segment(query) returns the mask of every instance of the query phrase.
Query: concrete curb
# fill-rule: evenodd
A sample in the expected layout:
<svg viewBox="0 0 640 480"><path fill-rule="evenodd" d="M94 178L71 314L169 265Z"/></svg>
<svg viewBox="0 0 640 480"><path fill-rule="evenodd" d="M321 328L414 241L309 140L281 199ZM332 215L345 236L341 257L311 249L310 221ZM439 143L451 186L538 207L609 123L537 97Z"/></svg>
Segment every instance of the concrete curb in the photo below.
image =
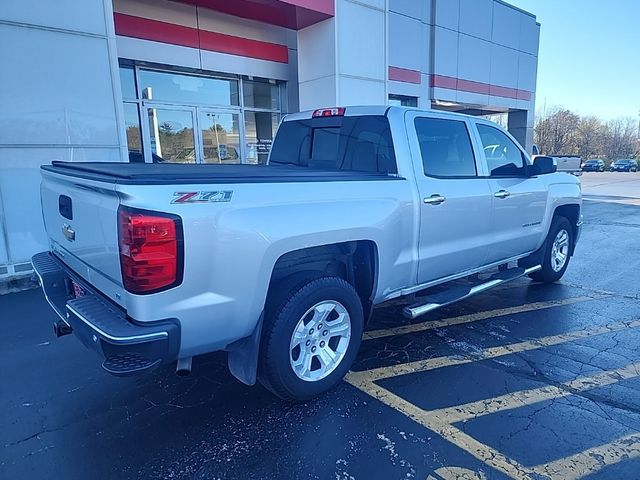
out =
<svg viewBox="0 0 640 480"><path fill-rule="evenodd" d="M0 279L0 295L2 295L24 291L37 288L40 286L36 275L32 272L26 274L5 279Z"/></svg>

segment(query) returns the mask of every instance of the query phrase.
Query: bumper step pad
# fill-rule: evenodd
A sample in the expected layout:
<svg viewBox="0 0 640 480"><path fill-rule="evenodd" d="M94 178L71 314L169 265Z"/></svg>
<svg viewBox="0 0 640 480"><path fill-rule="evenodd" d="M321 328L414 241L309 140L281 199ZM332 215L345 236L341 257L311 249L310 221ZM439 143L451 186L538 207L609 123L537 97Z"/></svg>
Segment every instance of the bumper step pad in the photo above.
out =
<svg viewBox="0 0 640 480"><path fill-rule="evenodd" d="M116 376L132 376L157 367L161 363L161 359L151 360L138 353L123 353L110 356L104 360L102 367L109 373Z"/></svg>

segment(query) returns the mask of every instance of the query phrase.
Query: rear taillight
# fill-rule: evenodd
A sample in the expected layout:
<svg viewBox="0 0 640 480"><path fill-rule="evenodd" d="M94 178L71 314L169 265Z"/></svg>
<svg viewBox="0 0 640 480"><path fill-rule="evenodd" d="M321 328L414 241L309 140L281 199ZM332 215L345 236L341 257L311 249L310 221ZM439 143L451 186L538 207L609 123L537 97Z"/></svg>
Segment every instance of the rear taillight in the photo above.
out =
<svg viewBox="0 0 640 480"><path fill-rule="evenodd" d="M119 207L118 212L118 229L120 260L123 283L126 290L132 293L141 294L158 292L178 285L182 279L183 246L182 237L182 226L180 217L164 213L152 212L125 207Z"/></svg>
<svg viewBox="0 0 640 480"><path fill-rule="evenodd" d="M335 107L333 108L328 108L315 110L312 114L312 118L322 117L343 116L345 113L345 107Z"/></svg>

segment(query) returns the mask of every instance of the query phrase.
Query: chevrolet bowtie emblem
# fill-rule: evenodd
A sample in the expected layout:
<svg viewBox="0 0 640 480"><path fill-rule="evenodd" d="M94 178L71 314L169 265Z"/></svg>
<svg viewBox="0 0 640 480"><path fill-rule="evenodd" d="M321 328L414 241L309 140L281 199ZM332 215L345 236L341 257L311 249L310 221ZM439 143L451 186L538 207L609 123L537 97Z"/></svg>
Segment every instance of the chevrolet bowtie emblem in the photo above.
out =
<svg viewBox="0 0 640 480"><path fill-rule="evenodd" d="M68 241L74 241L75 239L75 232L68 224L64 224L62 228L62 230L63 234Z"/></svg>

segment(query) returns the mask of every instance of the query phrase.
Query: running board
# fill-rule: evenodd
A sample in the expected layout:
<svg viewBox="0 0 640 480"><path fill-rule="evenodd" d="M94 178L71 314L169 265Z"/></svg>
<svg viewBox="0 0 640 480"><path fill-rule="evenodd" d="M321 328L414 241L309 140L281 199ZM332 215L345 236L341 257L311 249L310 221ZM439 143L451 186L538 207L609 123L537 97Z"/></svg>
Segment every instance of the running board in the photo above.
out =
<svg viewBox="0 0 640 480"><path fill-rule="evenodd" d="M497 286L537 271L541 270L542 265L537 265L526 269L521 267L510 269L496 273L481 283L474 285L455 286L442 292L426 297L426 303L422 303L409 306L403 309L403 315L408 318L414 319L427 313L450 304L455 303Z"/></svg>

